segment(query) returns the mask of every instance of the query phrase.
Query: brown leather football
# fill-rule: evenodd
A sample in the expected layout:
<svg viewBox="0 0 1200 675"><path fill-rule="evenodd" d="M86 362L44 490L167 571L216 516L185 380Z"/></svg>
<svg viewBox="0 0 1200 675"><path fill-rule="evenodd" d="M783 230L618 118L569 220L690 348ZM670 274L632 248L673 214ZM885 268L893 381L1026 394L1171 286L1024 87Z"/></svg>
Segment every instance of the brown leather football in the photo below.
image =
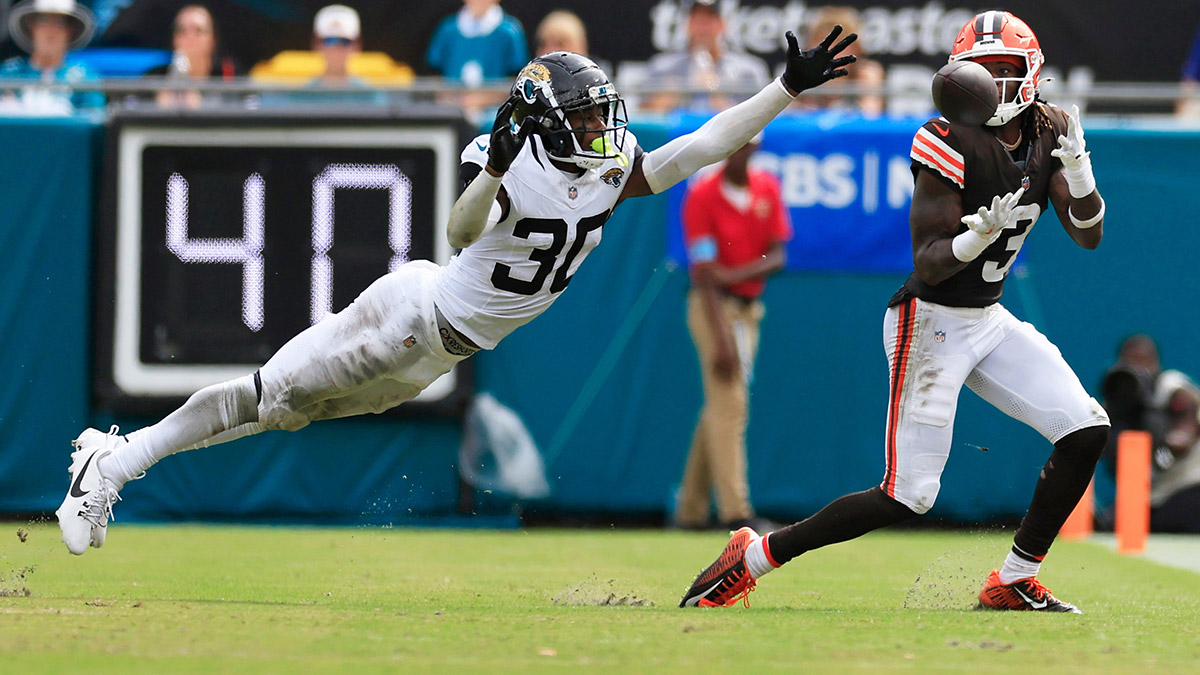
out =
<svg viewBox="0 0 1200 675"><path fill-rule="evenodd" d="M949 63L941 68L934 76L932 82L932 96L935 107L948 120L955 123L972 126L980 125L987 121L996 111L999 101L998 90L992 75L984 66L969 60L961 60Z"/></svg>

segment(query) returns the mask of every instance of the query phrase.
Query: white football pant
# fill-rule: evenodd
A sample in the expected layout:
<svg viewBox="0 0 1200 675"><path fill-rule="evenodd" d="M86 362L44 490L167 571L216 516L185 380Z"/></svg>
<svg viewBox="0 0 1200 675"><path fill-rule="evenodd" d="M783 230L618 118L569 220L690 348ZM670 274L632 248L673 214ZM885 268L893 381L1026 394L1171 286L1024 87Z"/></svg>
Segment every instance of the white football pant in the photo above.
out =
<svg viewBox="0 0 1200 675"><path fill-rule="evenodd" d="M433 290L442 268L429 261L412 261L373 282L345 309L320 321L291 339L261 368L262 397L258 407L259 423L266 429L298 430L313 421L382 412L416 396L465 357L452 355L443 348L435 318Z"/></svg>
<svg viewBox="0 0 1200 675"><path fill-rule="evenodd" d="M889 406L885 447L887 468L881 487L888 495L920 514L932 508L940 487L940 478L951 448L957 400L963 384L1004 413L1031 426L1053 444L1076 429L1109 424L1106 412L1086 391L1057 348L1027 322L1020 321L998 303L982 308L957 308L913 299L887 310L884 322L884 345L890 369Z"/></svg>

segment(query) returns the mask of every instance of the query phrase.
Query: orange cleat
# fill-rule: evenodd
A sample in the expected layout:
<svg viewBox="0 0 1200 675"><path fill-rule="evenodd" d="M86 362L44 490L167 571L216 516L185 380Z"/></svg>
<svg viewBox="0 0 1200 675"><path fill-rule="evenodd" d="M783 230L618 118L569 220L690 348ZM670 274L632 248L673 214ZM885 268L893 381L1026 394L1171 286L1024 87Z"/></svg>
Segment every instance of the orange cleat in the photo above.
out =
<svg viewBox="0 0 1200 675"><path fill-rule="evenodd" d="M725 607L734 606L740 599L748 608L749 604L748 594L755 589L756 580L751 576L746 568L744 559L746 548L760 537L754 530L748 527L742 527L732 534L730 540L716 561L699 574L681 601L680 607Z"/></svg>
<svg viewBox="0 0 1200 675"><path fill-rule="evenodd" d="M1082 614L1081 610L1073 604L1059 600L1034 577L1020 579L1006 585L1000 582L998 571L993 569L979 595L979 603L975 609L1060 612Z"/></svg>

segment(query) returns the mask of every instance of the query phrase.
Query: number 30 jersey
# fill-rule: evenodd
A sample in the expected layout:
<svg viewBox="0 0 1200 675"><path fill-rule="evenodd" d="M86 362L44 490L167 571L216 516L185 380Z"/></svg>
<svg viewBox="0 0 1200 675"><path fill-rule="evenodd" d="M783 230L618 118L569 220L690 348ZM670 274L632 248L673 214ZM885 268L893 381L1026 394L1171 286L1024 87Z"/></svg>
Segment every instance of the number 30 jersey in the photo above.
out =
<svg viewBox="0 0 1200 675"><path fill-rule="evenodd" d="M894 306L914 296L929 302L955 307L984 307L1000 300L1004 280L1029 232L1048 204L1050 177L1061 168L1061 162L1049 154L1057 145L1057 137L1066 133L1066 113L1057 107L1034 102L1048 118L1052 129L1043 129L1031 140L1030 124L1024 124L1024 143L1011 155L987 127L958 125L941 118L930 119L915 134L910 154L914 176L921 171L929 171L960 193L964 215L977 212L980 207L990 207L993 198L1027 187L1017 211L1018 220L979 256L956 274L936 285L928 285L914 272L888 304ZM1040 111L1032 107L1023 114L1036 115ZM959 233L966 230L966 225L960 225Z"/></svg>
<svg viewBox="0 0 1200 675"><path fill-rule="evenodd" d="M635 134L625 131L620 149L627 160L623 165L615 158L577 177L559 170L550 161L538 136L531 135L501 182L511 205L501 222L453 258L441 276L435 292L434 302L453 327L484 349L493 349L502 338L548 309L570 282L582 262L601 240L602 227L617 203L632 170L637 149ZM489 135L482 135L473 140L461 154L461 163L486 166Z"/></svg>

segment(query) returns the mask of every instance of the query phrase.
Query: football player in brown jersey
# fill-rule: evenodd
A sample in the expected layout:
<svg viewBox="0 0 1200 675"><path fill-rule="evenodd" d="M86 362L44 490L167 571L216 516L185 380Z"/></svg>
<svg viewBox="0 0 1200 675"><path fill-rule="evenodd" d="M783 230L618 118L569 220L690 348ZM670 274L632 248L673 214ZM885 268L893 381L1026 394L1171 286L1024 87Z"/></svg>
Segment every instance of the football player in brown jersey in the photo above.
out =
<svg viewBox="0 0 1200 675"><path fill-rule="evenodd" d="M911 150L915 184L910 216L915 271L891 300L885 316L885 348L890 364L890 392L885 444L886 470L881 485L837 499L812 517L762 537L746 527L735 533L719 559L699 576L683 599L682 606L730 606L754 587L757 578L807 551L849 539L928 511L935 501L950 450L957 399L964 384L1005 413L1035 428L1055 446L1035 486L1032 501L1001 567L990 574L979 596L979 608L1079 612L1074 605L1058 600L1036 579L1040 566L1062 524L1085 491L1109 434L1109 419L1051 343L1029 324L1017 320L998 302L1005 278L1030 229L1050 202L1068 235L1081 247L1093 250L1101 240L1104 203L1096 188L1079 118L1040 100L1037 94L1043 55L1032 29L1007 11L986 11L973 18L959 33L949 60L971 59L990 69L1002 100L992 118L976 128L934 118L917 130Z"/></svg>

